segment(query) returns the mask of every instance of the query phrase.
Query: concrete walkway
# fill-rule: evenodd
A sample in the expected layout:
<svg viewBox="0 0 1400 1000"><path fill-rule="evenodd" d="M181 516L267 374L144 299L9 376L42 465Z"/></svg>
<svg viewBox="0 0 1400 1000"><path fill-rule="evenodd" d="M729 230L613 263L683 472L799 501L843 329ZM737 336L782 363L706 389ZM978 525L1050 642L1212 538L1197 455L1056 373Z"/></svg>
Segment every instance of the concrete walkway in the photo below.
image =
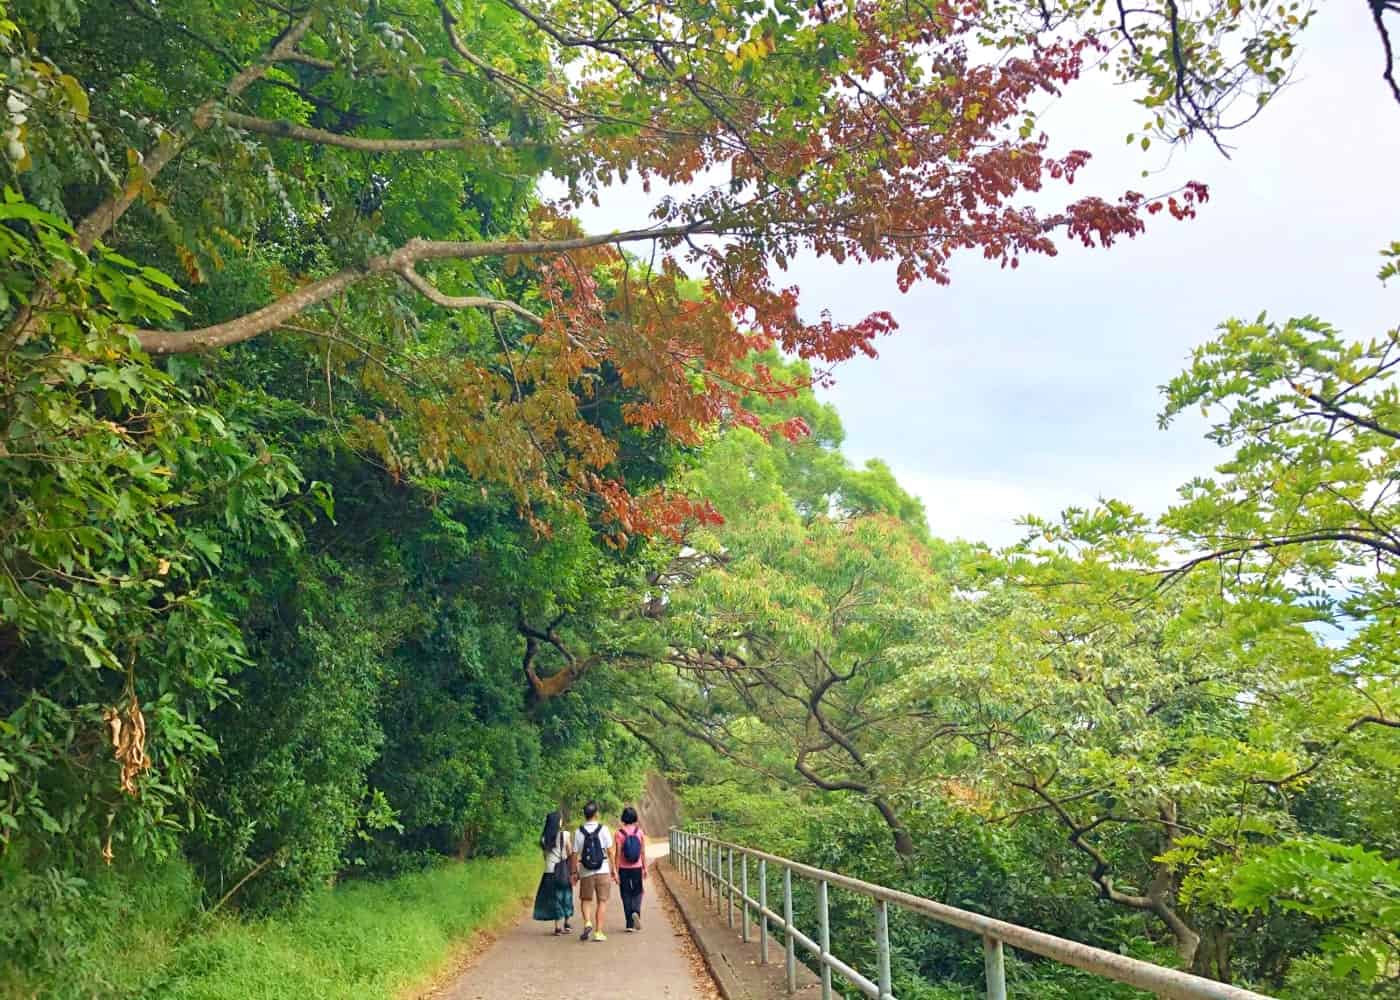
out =
<svg viewBox="0 0 1400 1000"><path fill-rule="evenodd" d="M620 897L615 886L605 914L606 942L582 942L578 936L582 923L576 907L573 936L553 937L551 924L532 921L529 909L460 977L436 995L444 1000L635 1000L659 998L670 1000L717 1000L719 994L677 913L663 882L650 875L643 900L641 933L626 933ZM649 844L648 855L654 860L665 855L666 844Z"/></svg>

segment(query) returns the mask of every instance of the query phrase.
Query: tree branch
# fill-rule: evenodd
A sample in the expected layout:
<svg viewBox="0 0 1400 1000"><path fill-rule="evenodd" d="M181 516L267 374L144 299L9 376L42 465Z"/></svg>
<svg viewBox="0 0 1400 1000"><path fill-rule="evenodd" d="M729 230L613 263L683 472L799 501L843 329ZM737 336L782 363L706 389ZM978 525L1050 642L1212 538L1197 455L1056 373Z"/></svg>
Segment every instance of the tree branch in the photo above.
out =
<svg viewBox="0 0 1400 1000"><path fill-rule="evenodd" d="M509 311L537 325L543 324L543 318L514 302L481 296L450 296L443 293L410 266L397 273L406 283L434 303L449 309L465 309L478 308Z"/></svg>
<svg viewBox="0 0 1400 1000"><path fill-rule="evenodd" d="M554 239L465 242L412 239L390 254L372 257L361 266L349 268L310 283L256 311L222 323L189 331L133 330L139 346L148 353L162 355L203 352L247 341L278 328L295 316L368 279L388 275L403 277L405 272L421 261L452 259L465 260L489 257L532 255L554 255L616 242L679 239L691 233L719 234L722 228L708 223L699 222L667 227L635 230L614 234ZM510 308L482 302L475 305L487 308ZM539 322L526 310L523 314ZM417 291L429 294L415 284Z"/></svg>
<svg viewBox="0 0 1400 1000"><path fill-rule="evenodd" d="M1373 20L1381 42L1384 58L1382 78L1388 86L1396 102L1400 104L1400 83L1395 74L1395 56L1388 28L1384 21L1385 12L1397 12L1397 5L1386 0L1368 0L1368 5L1371 11Z"/></svg>
<svg viewBox="0 0 1400 1000"><path fill-rule="evenodd" d="M275 62L292 60L297 55L296 47L311 27L314 15L312 10L289 28L258 61L237 73L225 87L224 99L236 98L251 84L265 75ZM122 191L110 197L85 217L76 227L77 245L85 252L90 252L132 205L141 192L141 184L128 184ZM147 151L140 164L144 180L149 183L167 165L184 150L193 137L193 130L180 133L164 133L153 149ZM193 116L194 130L201 130L208 126L215 103L211 99L198 107Z"/></svg>
<svg viewBox="0 0 1400 1000"><path fill-rule="evenodd" d="M268 119L224 110L218 115L226 124L238 129L270 136L369 153L404 153L470 149L496 143L480 138L373 138L347 135L319 128L300 125L289 121Z"/></svg>
<svg viewBox="0 0 1400 1000"><path fill-rule="evenodd" d="M1337 404L1335 400L1329 400L1317 393L1306 389L1304 393L1306 398L1315 403L1328 413L1352 423L1369 429L1395 440L1400 440L1400 432L1386 427L1372 419L1348 410Z"/></svg>

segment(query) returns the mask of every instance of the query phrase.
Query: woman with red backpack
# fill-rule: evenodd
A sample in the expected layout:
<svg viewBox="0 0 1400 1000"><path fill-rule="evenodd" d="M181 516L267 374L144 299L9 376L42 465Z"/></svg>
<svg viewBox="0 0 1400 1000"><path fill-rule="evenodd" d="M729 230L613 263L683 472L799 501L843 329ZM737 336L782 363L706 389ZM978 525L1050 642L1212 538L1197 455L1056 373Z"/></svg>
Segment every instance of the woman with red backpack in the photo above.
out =
<svg viewBox="0 0 1400 1000"><path fill-rule="evenodd" d="M620 828L615 832L615 853L618 870L617 875L628 932L641 930L640 912L642 901L644 881L647 873L646 862L645 835L638 822L638 815L634 807L628 806L622 811Z"/></svg>

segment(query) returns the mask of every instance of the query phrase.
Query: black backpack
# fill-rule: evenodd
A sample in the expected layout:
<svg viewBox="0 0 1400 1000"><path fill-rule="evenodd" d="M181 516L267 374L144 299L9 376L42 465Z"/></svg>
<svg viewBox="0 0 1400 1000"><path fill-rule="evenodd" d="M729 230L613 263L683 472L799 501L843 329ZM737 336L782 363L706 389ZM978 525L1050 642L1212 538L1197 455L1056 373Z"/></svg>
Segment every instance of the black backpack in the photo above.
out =
<svg viewBox="0 0 1400 1000"><path fill-rule="evenodd" d="M582 867L595 872L601 869L606 860L606 856L601 840L601 825L596 825L592 831L587 831L586 825L579 828L585 837L580 857Z"/></svg>
<svg viewBox="0 0 1400 1000"><path fill-rule="evenodd" d="M625 836L622 845L622 857L629 864L635 864L641 859L642 849L642 842L635 825L633 831Z"/></svg>

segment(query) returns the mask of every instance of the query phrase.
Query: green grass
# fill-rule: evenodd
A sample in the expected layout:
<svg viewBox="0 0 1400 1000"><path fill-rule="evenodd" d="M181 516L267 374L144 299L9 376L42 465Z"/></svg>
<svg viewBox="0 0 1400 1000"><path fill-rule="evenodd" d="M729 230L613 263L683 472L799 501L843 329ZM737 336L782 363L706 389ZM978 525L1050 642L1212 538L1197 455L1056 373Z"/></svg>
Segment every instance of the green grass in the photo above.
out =
<svg viewBox="0 0 1400 1000"><path fill-rule="evenodd" d="M225 921L191 939L180 950L177 974L149 995L172 1000L327 1000L334 998L391 996L437 971L464 939L510 914L539 878L539 861L533 854L522 858L477 860L443 866L383 882L350 884L313 899L291 915L252 922Z"/></svg>
<svg viewBox="0 0 1400 1000"><path fill-rule="evenodd" d="M0 998L39 998L136 997L169 1000L315 1000L392 997L438 973L474 932L512 917L540 877L536 854L521 857L450 863L385 881L351 883L323 892L288 914L256 920L223 917L205 920L193 914L188 874L181 865L146 874L139 882L89 884L80 904L66 916L71 934L59 960L25 968L0 960Z"/></svg>

